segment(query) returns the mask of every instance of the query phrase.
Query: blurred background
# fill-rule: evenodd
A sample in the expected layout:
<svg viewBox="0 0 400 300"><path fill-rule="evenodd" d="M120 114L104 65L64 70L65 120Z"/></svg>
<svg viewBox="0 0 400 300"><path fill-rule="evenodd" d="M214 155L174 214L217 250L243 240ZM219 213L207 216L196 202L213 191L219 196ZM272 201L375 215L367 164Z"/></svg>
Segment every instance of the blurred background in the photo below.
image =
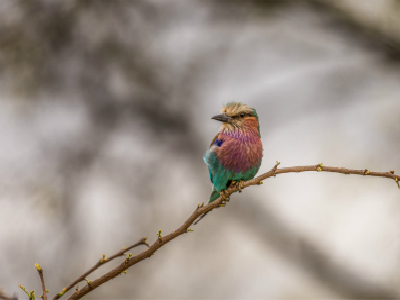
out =
<svg viewBox="0 0 400 300"><path fill-rule="evenodd" d="M187 1L169 0L101 1L1 0L0 9L0 288L23 299L27 296L17 286L21 284L40 295L41 285L34 263L38 263L44 268L46 284L52 297L98 261L104 253L108 256L146 236L152 244L160 228L165 235L182 225L199 203L208 200L212 188L202 156L218 130L219 123L211 119L227 101L242 101L257 109L265 153L259 174L270 170L278 160L282 167L317 164L379 171L400 170L399 147L400 83L400 0L371 0ZM311 172L279 175L233 196L227 207L213 211L188 234L178 238L120 276L87 295L87 299L371 299L400 299L400 192L393 180L361 176ZM105 266L88 277L92 281L120 262L123 258ZM133 250L134 255L144 250L143 246Z"/></svg>

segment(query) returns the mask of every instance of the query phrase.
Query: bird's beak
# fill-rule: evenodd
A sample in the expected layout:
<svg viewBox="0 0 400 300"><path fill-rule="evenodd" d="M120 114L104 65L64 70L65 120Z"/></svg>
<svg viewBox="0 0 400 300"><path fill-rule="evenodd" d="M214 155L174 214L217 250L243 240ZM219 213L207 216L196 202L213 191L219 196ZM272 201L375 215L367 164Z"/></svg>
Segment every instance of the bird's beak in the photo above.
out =
<svg viewBox="0 0 400 300"><path fill-rule="evenodd" d="M224 113L217 115L211 118L222 122L229 122L233 120L234 119L229 117Z"/></svg>

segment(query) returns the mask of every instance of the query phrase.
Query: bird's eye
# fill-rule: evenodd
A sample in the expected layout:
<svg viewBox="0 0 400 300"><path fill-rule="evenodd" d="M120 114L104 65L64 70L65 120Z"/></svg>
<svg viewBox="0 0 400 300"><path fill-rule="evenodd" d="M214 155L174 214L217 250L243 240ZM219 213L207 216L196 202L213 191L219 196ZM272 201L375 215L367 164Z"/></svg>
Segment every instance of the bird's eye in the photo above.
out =
<svg viewBox="0 0 400 300"><path fill-rule="evenodd" d="M241 113L240 116L240 117L244 117L245 115L245 113Z"/></svg>

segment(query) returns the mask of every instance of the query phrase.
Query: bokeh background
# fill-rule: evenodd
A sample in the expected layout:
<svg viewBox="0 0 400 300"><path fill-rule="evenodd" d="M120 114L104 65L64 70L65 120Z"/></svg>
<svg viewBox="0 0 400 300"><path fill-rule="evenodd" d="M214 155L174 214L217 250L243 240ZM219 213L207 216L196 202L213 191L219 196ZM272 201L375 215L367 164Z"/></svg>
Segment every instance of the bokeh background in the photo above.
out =
<svg viewBox="0 0 400 300"><path fill-rule="evenodd" d="M41 286L34 264L39 262L45 271L46 284L52 297L101 258L102 254L110 255L146 236L152 244L159 229L166 234L180 226L200 202L207 201L211 191L207 168L201 157L220 126L212 118L227 101L242 101L256 108L260 119L264 156L260 173L268 171L278 159L282 167L315 164L381 171L400 170L399 148L400 84L400 0L347 0L211 1L203 0L101 1L1 0L0 9L0 287L9 294L16 293L21 300L26 298L18 283L40 295ZM87 299L364 299L400 298L400 192L394 181L379 178L314 172L280 175L233 196L227 207L212 212L189 234L180 237L122 275L87 295ZM115 266L117 259L87 278L93 280ZM139 254L145 247L131 251Z"/></svg>

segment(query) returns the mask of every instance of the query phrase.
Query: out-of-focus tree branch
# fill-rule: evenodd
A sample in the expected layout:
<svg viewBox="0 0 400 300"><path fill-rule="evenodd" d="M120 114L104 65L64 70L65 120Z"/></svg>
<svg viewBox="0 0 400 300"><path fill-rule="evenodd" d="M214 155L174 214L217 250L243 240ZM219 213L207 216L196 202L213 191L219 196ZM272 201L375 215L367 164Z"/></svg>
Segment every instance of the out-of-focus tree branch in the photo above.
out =
<svg viewBox="0 0 400 300"><path fill-rule="evenodd" d="M15 295L11 296L6 294L2 291L0 289L0 299L7 300L18 300L17 296Z"/></svg>
<svg viewBox="0 0 400 300"><path fill-rule="evenodd" d="M345 29L345 33L350 34L352 38L364 43L369 49L377 50L384 55L391 61L396 62L400 62L400 41L398 36L390 34L390 30L386 31L379 27L374 25L366 20L362 20L355 18L355 14L350 13L349 11L341 6L339 1L304 0L304 3L306 3L313 9L317 10L317 11L331 17L329 20L331 24ZM395 31L396 35L399 31Z"/></svg>
<svg viewBox="0 0 400 300"><path fill-rule="evenodd" d="M382 284L370 279L366 273L361 273L353 268L350 264L335 260L330 253L312 240L306 235L299 234L298 230L294 230L287 222L282 221L275 211L265 206L262 209L246 203L254 203L254 196L249 196L246 202L242 201L238 203L238 207L229 213L229 217L236 220L239 219L248 220L251 216L252 222L241 222L241 226L243 226L247 232L253 232L257 233L257 239L268 249L273 248L274 251L284 258L285 261L306 271L307 276L314 278L322 285L343 299L399 299L399 292L388 285Z"/></svg>

